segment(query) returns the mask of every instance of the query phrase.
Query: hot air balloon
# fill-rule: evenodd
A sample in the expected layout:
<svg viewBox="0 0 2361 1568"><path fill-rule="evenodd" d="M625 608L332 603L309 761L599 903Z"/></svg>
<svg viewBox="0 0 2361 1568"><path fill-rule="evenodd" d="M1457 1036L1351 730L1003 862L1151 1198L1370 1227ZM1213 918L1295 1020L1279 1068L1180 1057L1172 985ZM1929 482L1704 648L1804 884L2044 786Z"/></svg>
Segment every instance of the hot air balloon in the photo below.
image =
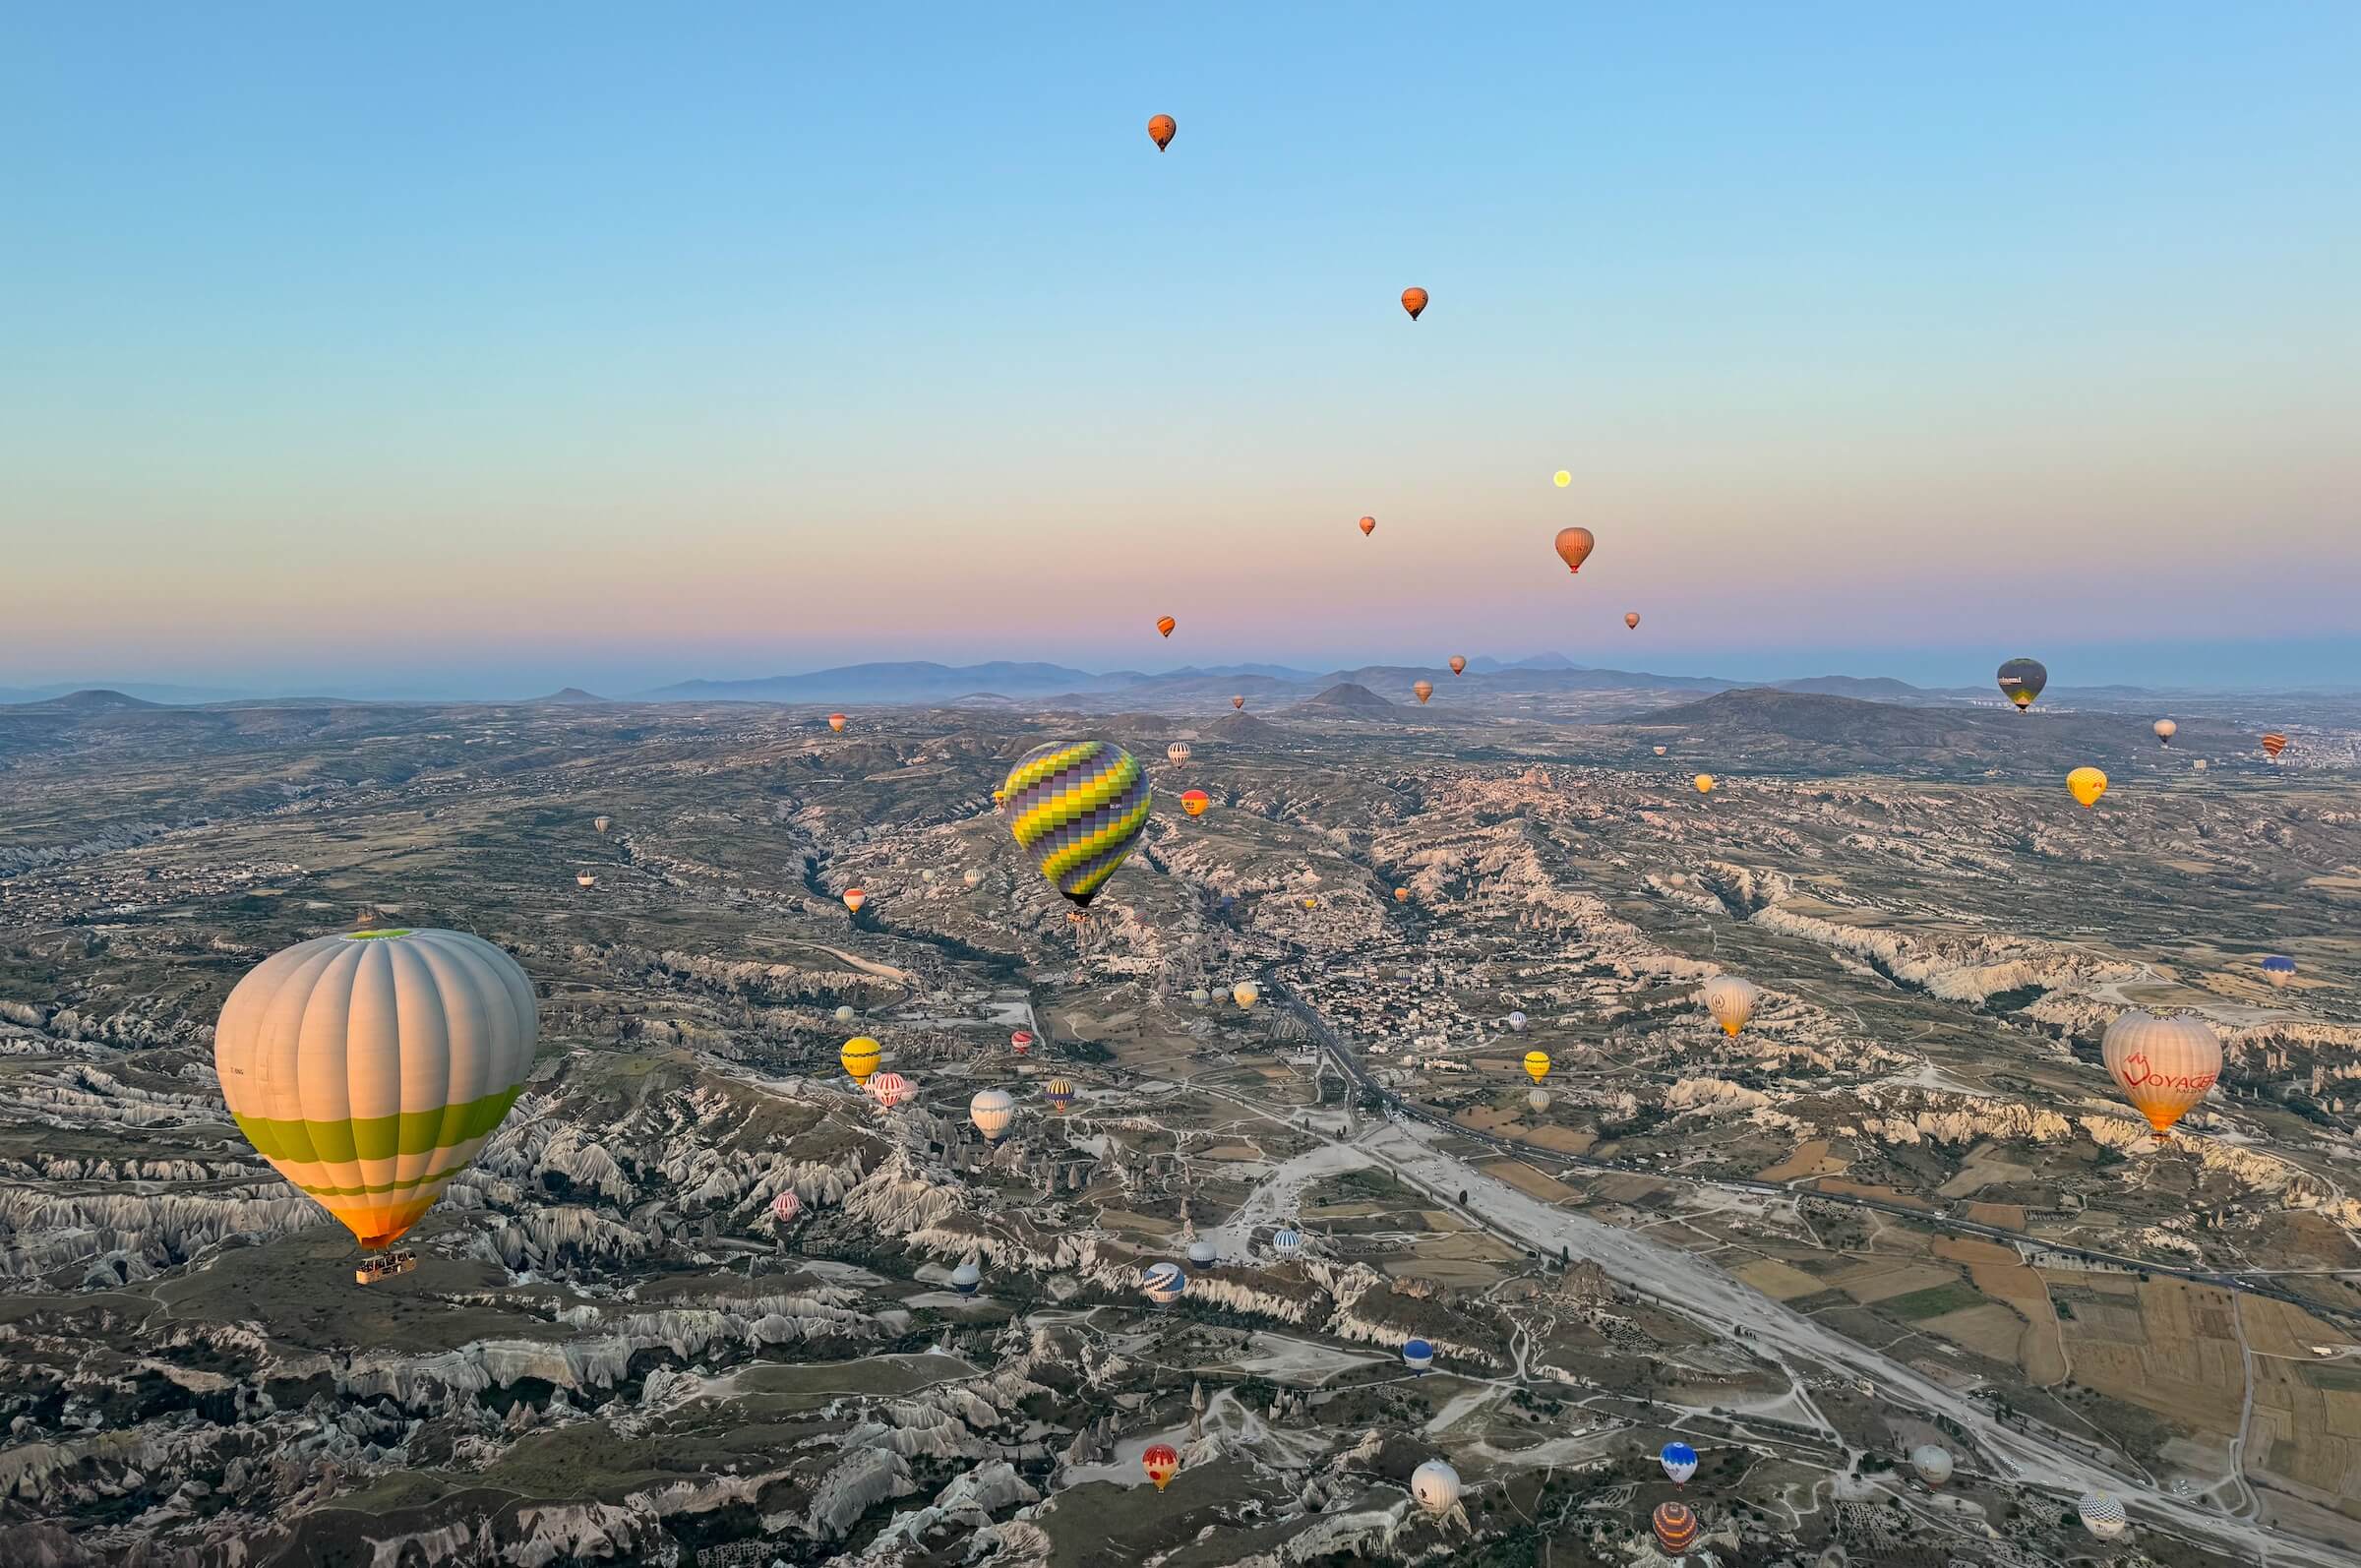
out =
<svg viewBox="0 0 2361 1568"><path fill-rule="evenodd" d="M1683 1484L1694 1476L1699 1466L1699 1458L1693 1447L1685 1442L1674 1440L1665 1444L1660 1456L1660 1462L1667 1477L1677 1484Z"/></svg>
<svg viewBox="0 0 2361 1568"><path fill-rule="evenodd" d="M864 1086L873 1099L883 1109L889 1111L914 1097L915 1089L908 1079L897 1073L888 1071L875 1074Z"/></svg>
<svg viewBox="0 0 2361 1568"><path fill-rule="evenodd" d="M1947 1449L1935 1444L1923 1444L1912 1449L1909 1458L1914 1471L1931 1487L1941 1487L1953 1477L1955 1467L1953 1457Z"/></svg>
<svg viewBox="0 0 2361 1568"><path fill-rule="evenodd" d="M1670 1555L1679 1556L1694 1542L1699 1531L1698 1517L1686 1503L1675 1500L1668 1500L1657 1506L1652 1517L1652 1528L1663 1549Z"/></svg>
<svg viewBox="0 0 2361 1568"><path fill-rule="evenodd" d="M981 1279L981 1269L973 1259L963 1261L953 1271L950 1277L950 1285L954 1292L961 1297L974 1297L979 1291Z"/></svg>
<svg viewBox="0 0 2361 1568"><path fill-rule="evenodd" d="M1552 476L1553 484L1560 489L1570 486L1572 476L1569 470L1558 470Z"/></svg>
<svg viewBox="0 0 2361 1568"><path fill-rule="evenodd" d="M1043 875L1078 908L1086 907L1135 845L1149 820L1153 797L1144 772L1127 751L1102 740L1045 745L1027 754L1008 774L1004 787L1009 800L1012 835L1034 858Z"/></svg>
<svg viewBox="0 0 2361 1568"><path fill-rule="evenodd" d="M1076 1090L1071 1081L1061 1077L1049 1080L1044 1089L1045 1097L1055 1111L1062 1114L1067 1111L1076 1099Z"/></svg>
<svg viewBox="0 0 2361 1568"><path fill-rule="evenodd" d="M1413 1371L1422 1373L1432 1365L1435 1354L1433 1344L1422 1338L1411 1338L1405 1342L1402 1354L1405 1364Z"/></svg>
<svg viewBox="0 0 2361 1568"><path fill-rule="evenodd" d="M2077 1503L2077 1513L2088 1532L2093 1537L2104 1539L2117 1538L2125 1533L2129 1524L2128 1516L2120 1500L2106 1492L2086 1493Z"/></svg>
<svg viewBox="0 0 2361 1568"><path fill-rule="evenodd" d="M1405 289L1401 296L1401 304L1414 322L1422 315L1428 302L1428 295L1426 290L1421 287L1414 286Z"/></svg>
<svg viewBox="0 0 2361 1568"><path fill-rule="evenodd" d="M1251 1008L1258 1000L1260 995L1259 987L1251 981L1241 981L1232 988L1233 1000L1242 1010Z"/></svg>
<svg viewBox="0 0 2361 1568"><path fill-rule="evenodd" d="M1272 1245L1275 1255L1283 1261L1294 1258L1302 1249L1303 1239L1300 1232L1292 1228L1282 1228L1275 1233L1272 1239Z"/></svg>
<svg viewBox="0 0 2361 1568"><path fill-rule="evenodd" d="M2219 1073L2222 1057L2219 1040L2210 1026L2191 1014L2160 1018L2137 1008L2120 1014L2102 1035L2101 1059L2129 1103L2147 1118L2158 1136L2168 1139L2171 1128L2213 1088Z"/></svg>
<svg viewBox="0 0 2361 1568"><path fill-rule="evenodd" d="M1410 890L1406 887L1397 886L1394 890L1394 896L1397 903L1407 903L1411 897Z"/></svg>
<svg viewBox="0 0 2361 1568"><path fill-rule="evenodd" d="M1537 1086L1528 1092L1527 1103L1530 1111L1537 1116L1546 1111L1551 1102L1547 1093Z"/></svg>
<svg viewBox="0 0 2361 1568"><path fill-rule="evenodd" d="M595 886L597 881L596 874L585 873L577 874L577 886L587 888Z"/></svg>
<svg viewBox="0 0 2361 1568"><path fill-rule="evenodd" d="M1187 1281L1184 1271L1177 1264L1161 1260L1145 1269L1141 1277L1141 1292L1153 1302L1160 1305L1169 1305L1180 1298L1185 1292Z"/></svg>
<svg viewBox="0 0 2361 1568"><path fill-rule="evenodd" d="M1180 1456L1173 1446L1167 1443L1160 1442L1151 1445L1144 1451L1141 1462L1144 1472L1160 1492L1164 1490L1179 1468Z"/></svg>
<svg viewBox="0 0 2361 1568"><path fill-rule="evenodd" d="M1167 746L1167 754L1168 761L1176 766L1185 763L1193 754L1187 743L1176 741Z"/></svg>
<svg viewBox="0 0 2361 1568"><path fill-rule="evenodd" d="M1188 1261L1191 1267L1202 1269L1210 1268L1216 1263L1217 1253L1214 1243L1210 1239L1199 1237L1189 1243L1187 1251Z"/></svg>
<svg viewBox="0 0 2361 1568"><path fill-rule="evenodd" d="M1414 683L1413 690L1418 701L1423 705L1431 695L1434 689L1431 683L1423 679Z"/></svg>
<svg viewBox="0 0 2361 1568"><path fill-rule="evenodd" d="M840 1005L834 1011L833 1017L840 1023L850 1023L856 1015L854 1009L848 1005Z"/></svg>
<svg viewBox="0 0 2361 1568"><path fill-rule="evenodd" d="M2288 745L2288 739L2283 733L2271 732L2264 735L2261 739L2261 746L2269 757L2275 761Z"/></svg>
<svg viewBox="0 0 2361 1568"><path fill-rule="evenodd" d="M868 896L864 890L858 887L849 887L842 893L842 900L849 911L857 914L866 902Z"/></svg>
<svg viewBox="0 0 2361 1568"><path fill-rule="evenodd" d="M1159 618L1156 624L1156 628L1162 636L1168 638L1177 628L1177 620L1168 615Z"/></svg>
<svg viewBox="0 0 2361 1568"><path fill-rule="evenodd" d="M963 873L962 877L964 885L971 890L980 885L984 877L980 870L970 869Z"/></svg>
<svg viewBox="0 0 2361 1568"><path fill-rule="evenodd" d="M2206 772L2210 766L2207 758L2199 757L2194 760L2192 766L2197 772Z"/></svg>
<svg viewBox="0 0 2361 1568"><path fill-rule="evenodd" d="M1654 753L1657 756L1663 756L1666 754L1668 749L1665 746L1659 745L1652 748Z"/></svg>
<svg viewBox="0 0 2361 1568"><path fill-rule="evenodd" d="M1571 573L1577 573L1595 548L1595 536L1587 527L1571 526L1561 529L1555 536L1554 547L1557 554L1567 565Z"/></svg>
<svg viewBox="0 0 2361 1568"><path fill-rule="evenodd" d="M1210 796L1200 789L1191 789L1184 792L1180 798L1182 808L1186 815L1193 817L1202 815L1210 805Z"/></svg>
<svg viewBox="0 0 2361 1568"><path fill-rule="evenodd" d="M594 830L601 834L605 834L610 830L611 818L605 815L600 815L593 818Z"/></svg>
<svg viewBox="0 0 2361 1568"><path fill-rule="evenodd" d="M2168 747L2177 731L2177 722L2168 718L2162 718L2155 721L2151 727L2160 744Z"/></svg>
<svg viewBox="0 0 2361 1568"><path fill-rule="evenodd" d="M2260 965L2269 983L2274 987L2283 989L2291 983L2297 972L2297 966L2291 958L2279 955L2263 957Z"/></svg>
<svg viewBox="0 0 2361 1568"><path fill-rule="evenodd" d="M215 1069L229 1113L250 1143L281 1176L319 1202L373 1254L389 1248L420 1220L507 1115L530 1065L538 1034L533 985L513 957L477 936L444 930L383 929L313 938L274 953L246 974L229 994L216 1023ZM411 1266L406 1254L395 1254L357 1271L363 1284Z"/></svg>
<svg viewBox="0 0 2361 1568"><path fill-rule="evenodd" d="M2046 685L2046 669L2037 661L2027 658L2014 658L2000 665L1997 675L1997 684L2004 694L2022 711L2029 708Z"/></svg>
<svg viewBox="0 0 2361 1568"><path fill-rule="evenodd" d="M1537 1085L1544 1080L1551 1067L1551 1060L1547 1054L1539 1050L1528 1052L1523 1059L1523 1067Z"/></svg>
<svg viewBox="0 0 2361 1568"><path fill-rule="evenodd" d="M1242 710L1245 702L1245 698L1243 694L1235 694L1232 699L1234 708Z"/></svg>
<svg viewBox="0 0 2361 1568"><path fill-rule="evenodd" d="M771 1212L775 1221L782 1225L791 1224L800 1216L803 1206L797 1193L792 1189L786 1189L775 1195L771 1205Z"/></svg>
<svg viewBox="0 0 2361 1568"><path fill-rule="evenodd" d="M2068 790L2078 802L2087 809L2093 807L2108 789L2107 775L2097 767L2082 766L2072 770L2067 777Z"/></svg>
<svg viewBox="0 0 2361 1568"><path fill-rule="evenodd" d="M882 1049L876 1039L868 1037L856 1037L846 1043L840 1054L840 1063L857 1084L865 1085L879 1063Z"/></svg>
<svg viewBox="0 0 2361 1568"><path fill-rule="evenodd" d="M833 732L841 733L845 728L848 721L846 715L840 712L828 714L826 721L828 725Z"/></svg>
<svg viewBox="0 0 2361 1568"><path fill-rule="evenodd" d="M1317 901L1315 897L1305 896L1301 900L1302 908L1306 910L1316 909Z"/></svg>
<svg viewBox="0 0 2361 1568"><path fill-rule="evenodd" d="M1719 784L1715 776L1709 773L1698 773L1693 780L1693 784L1699 795L1709 795Z"/></svg>
<svg viewBox="0 0 2361 1568"><path fill-rule="evenodd" d="M1527 1027L1529 1021L1526 1014L1521 1011L1512 1011L1507 1017L1507 1023L1511 1032L1520 1033L1524 1032Z"/></svg>
<svg viewBox="0 0 2361 1568"><path fill-rule="evenodd" d="M1006 1091L996 1088L979 1090L970 1100L970 1120L988 1142L997 1143L1005 1136L1014 1116L1014 1101Z"/></svg>
<svg viewBox="0 0 2361 1568"><path fill-rule="evenodd" d="M1027 1055L1035 1042L1035 1036L1029 1031L1021 1028L1012 1032L1010 1041L1012 1053L1020 1056Z"/></svg>
<svg viewBox="0 0 2361 1568"><path fill-rule="evenodd" d="M1464 656L1452 655L1448 661L1448 665L1455 676L1463 675L1467 662Z"/></svg>
<svg viewBox="0 0 2361 1568"><path fill-rule="evenodd" d="M1640 623L1641 617L1637 612L1627 612L1622 619L1628 630L1635 630Z"/></svg>
<svg viewBox="0 0 2361 1568"><path fill-rule="evenodd" d="M1437 1517L1448 1515L1458 1503L1462 1493L1461 1479L1454 1468L1441 1459L1431 1459L1418 1466L1411 1477L1410 1491L1419 1506L1429 1515Z"/></svg>
<svg viewBox="0 0 2361 1568"><path fill-rule="evenodd" d="M1359 519L1359 526L1364 537L1372 535L1376 524L1373 516L1364 515Z"/></svg>
<svg viewBox="0 0 2361 1568"><path fill-rule="evenodd" d="M1169 147L1177 132L1177 124L1173 117L1163 114L1151 116L1147 126L1148 133L1160 152Z"/></svg>
<svg viewBox="0 0 2361 1568"><path fill-rule="evenodd" d="M936 870L930 868L922 871L922 881L931 885L938 879L938 874Z"/></svg>
<svg viewBox="0 0 2361 1568"><path fill-rule="evenodd" d="M1713 1018L1723 1027L1726 1035L1734 1038L1750 1019L1760 1000L1761 992L1753 983L1735 975L1724 974L1709 978L1701 987L1700 998Z"/></svg>

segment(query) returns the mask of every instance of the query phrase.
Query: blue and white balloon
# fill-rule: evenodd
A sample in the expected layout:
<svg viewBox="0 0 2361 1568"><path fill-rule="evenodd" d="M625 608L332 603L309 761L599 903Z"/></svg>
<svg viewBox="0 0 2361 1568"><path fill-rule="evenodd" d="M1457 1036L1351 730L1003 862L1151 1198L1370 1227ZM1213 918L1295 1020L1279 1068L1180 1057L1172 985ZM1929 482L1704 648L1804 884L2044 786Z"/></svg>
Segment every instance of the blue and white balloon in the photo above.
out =
<svg viewBox="0 0 2361 1568"><path fill-rule="evenodd" d="M1405 1343L1402 1354L1405 1364L1415 1372L1423 1372L1431 1366L1435 1356L1435 1349L1431 1343L1422 1338L1412 1338Z"/></svg>
<svg viewBox="0 0 2361 1568"><path fill-rule="evenodd" d="M1184 1271L1177 1264L1170 1262L1159 1262L1150 1266L1142 1273L1141 1286L1144 1295L1152 1301L1160 1305L1169 1305L1180 1299L1185 1291L1187 1282Z"/></svg>
<svg viewBox="0 0 2361 1568"><path fill-rule="evenodd" d="M1675 1440L1665 1445L1660 1458L1665 1472L1674 1482L1683 1484L1695 1475L1699 1465L1699 1459L1695 1450L1688 1444Z"/></svg>
<svg viewBox="0 0 2361 1568"><path fill-rule="evenodd" d="M981 1274L980 1267L972 1260L963 1262L955 1268L950 1279L951 1288L961 1297L971 1297L976 1295L980 1286Z"/></svg>
<svg viewBox="0 0 2361 1568"><path fill-rule="evenodd" d="M1295 1257L1302 1249L1303 1239L1301 1233L1289 1227L1278 1231L1273 1237L1272 1244L1275 1254L1283 1260Z"/></svg>

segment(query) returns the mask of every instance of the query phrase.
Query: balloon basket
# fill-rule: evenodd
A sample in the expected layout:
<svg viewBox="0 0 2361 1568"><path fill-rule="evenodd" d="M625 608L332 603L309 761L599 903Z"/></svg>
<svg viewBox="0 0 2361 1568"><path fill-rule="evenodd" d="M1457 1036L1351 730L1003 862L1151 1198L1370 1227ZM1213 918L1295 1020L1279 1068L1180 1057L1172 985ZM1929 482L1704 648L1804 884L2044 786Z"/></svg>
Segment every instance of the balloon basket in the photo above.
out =
<svg viewBox="0 0 2361 1568"><path fill-rule="evenodd" d="M413 1272L418 1265L414 1253L396 1250L379 1254L366 1258L355 1270L356 1284L366 1286L399 1275Z"/></svg>

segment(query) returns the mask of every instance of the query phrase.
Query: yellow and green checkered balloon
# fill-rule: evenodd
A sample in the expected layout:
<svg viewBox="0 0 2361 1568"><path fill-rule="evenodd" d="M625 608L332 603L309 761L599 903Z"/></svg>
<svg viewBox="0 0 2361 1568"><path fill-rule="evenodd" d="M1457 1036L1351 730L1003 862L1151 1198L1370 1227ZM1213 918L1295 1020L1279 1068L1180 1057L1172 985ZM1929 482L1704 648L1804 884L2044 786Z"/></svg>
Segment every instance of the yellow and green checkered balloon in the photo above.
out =
<svg viewBox="0 0 2361 1568"><path fill-rule="evenodd" d="M1150 816L1153 796L1142 768L1131 754L1110 742L1090 740L1042 746L1027 754L1009 772L1002 788L1013 836L1033 857L1043 875L1075 905L1086 907L1137 842Z"/></svg>

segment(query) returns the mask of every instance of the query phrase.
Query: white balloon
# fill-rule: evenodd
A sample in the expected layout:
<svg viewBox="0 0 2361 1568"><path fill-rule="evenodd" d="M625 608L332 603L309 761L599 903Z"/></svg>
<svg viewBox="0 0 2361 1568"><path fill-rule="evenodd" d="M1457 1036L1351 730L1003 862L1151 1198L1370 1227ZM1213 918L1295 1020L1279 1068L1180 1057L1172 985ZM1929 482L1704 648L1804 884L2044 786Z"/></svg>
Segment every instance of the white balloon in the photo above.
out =
<svg viewBox="0 0 2361 1568"><path fill-rule="evenodd" d="M1421 1464L1412 1475L1410 1491L1422 1509L1431 1515L1440 1516L1450 1512L1462 1496L1462 1483L1456 1469L1438 1458Z"/></svg>

